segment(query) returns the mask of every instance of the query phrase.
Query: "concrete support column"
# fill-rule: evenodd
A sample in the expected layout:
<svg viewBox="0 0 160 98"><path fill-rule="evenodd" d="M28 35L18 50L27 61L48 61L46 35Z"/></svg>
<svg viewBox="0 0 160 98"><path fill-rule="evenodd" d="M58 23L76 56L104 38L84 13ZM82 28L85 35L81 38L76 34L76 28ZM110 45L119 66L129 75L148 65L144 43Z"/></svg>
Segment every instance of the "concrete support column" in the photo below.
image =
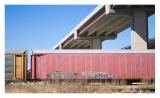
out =
<svg viewBox="0 0 160 98"><path fill-rule="evenodd" d="M100 39L92 39L91 42L91 48L94 49L102 49L102 40Z"/></svg>
<svg viewBox="0 0 160 98"><path fill-rule="evenodd" d="M59 50L62 49L62 44L59 45Z"/></svg>
<svg viewBox="0 0 160 98"><path fill-rule="evenodd" d="M132 18L132 25L131 29L132 27L131 42L131 49L138 49L136 50L143 49L147 49L148 32L148 22L147 13L145 12L134 12Z"/></svg>

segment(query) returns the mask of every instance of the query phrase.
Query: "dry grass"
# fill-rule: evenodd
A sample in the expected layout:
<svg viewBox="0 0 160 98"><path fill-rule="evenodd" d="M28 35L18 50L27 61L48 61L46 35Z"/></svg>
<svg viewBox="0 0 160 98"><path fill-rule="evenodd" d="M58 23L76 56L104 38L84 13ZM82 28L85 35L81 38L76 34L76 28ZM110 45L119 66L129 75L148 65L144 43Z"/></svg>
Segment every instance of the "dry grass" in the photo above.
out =
<svg viewBox="0 0 160 98"><path fill-rule="evenodd" d="M69 81L40 81L38 82L11 82L6 84L6 88L5 89L6 93L153 93L155 89L155 88L154 84L150 85L149 84L143 85L117 85L110 83L112 84L100 83L89 83L82 81L84 82L77 81L73 82Z"/></svg>

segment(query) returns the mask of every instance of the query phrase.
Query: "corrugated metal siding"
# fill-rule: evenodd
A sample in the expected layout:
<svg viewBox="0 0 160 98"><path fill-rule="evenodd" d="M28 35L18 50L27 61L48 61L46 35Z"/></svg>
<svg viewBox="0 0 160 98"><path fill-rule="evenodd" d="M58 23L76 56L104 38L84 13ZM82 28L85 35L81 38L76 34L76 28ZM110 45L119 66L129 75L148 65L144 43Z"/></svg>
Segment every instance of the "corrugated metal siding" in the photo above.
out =
<svg viewBox="0 0 160 98"><path fill-rule="evenodd" d="M5 79L8 80L13 79L13 73L14 75L13 71L14 69L13 66L13 56L11 55L5 55Z"/></svg>
<svg viewBox="0 0 160 98"><path fill-rule="evenodd" d="M46 79L48 74L52 73L53 72L71 72L77 74L76 78L81 78L81 73L84 72L91 72L96 73L100 72L105 73L108 75L112 76L117 79L140 79L145 78L154 79L155 73L155 64L154 59L155 61L154 53L107 53L99 54L101 53L94 54L88 53L84 54L76 53L47 53L49 54L37 55L33 55L32 58L32 78L33 80L35 76L35 74L37 79ZM35 67L36 65L36 72L34 71ZM35 60L34 58L35 56Z"/></svg>

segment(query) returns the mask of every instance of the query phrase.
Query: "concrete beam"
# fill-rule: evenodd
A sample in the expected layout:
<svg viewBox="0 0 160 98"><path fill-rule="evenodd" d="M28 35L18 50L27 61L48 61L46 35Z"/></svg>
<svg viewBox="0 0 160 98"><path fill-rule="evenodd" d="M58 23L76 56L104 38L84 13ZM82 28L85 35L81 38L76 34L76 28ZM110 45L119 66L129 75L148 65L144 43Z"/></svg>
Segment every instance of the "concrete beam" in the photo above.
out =
<svg viewBox="0 0 160 98"><path fill-rule="evenodd" d="M154 6L147 7L143 6L145 7L137 8L119 8L115 9L117 8L112 8L110 9L110 13L108 14L113 15L126 15L131 16L132 12L148 12L149 14L153 14L154 12L154 8L155 10Z"/></svg>
<svg viewBox="0 0 160 98"><path fill-rule="evenodd" d="M102 18L105 17L106 14L104 12L102 15L96 18L93 22L88 25L82 30L78 33L81 35L83 35L91 26L97 22Z"/></svg>
<svg viewBox="0 0 160 98"><path fill-rule="evenodd" d="M126 21L120 24L122 25L119 26L115 26L114 29L110 29L109 32L103 31L100 32L106 32L105 35L106 36L112 34L114 32L117 34L129 27L131 26L127 24L130 24L131 22L130 21Z"/></svg>
<svg viewBox="0 0 160 98"><path fill-rule="evenodd" d="M108 18L106 18L102 21L101 21L98 23L96 23L98 24L92 27L90 27L92 28L88 30L88 35L92 35L95 31L99 31L100 30L104 27L106 27L110 24L115 22L115 20L119 17L113 16L107 16L111 18L110 19L109 21Z"/></svg>
<svg viewBox="0 0 160 98"><path fill-rule="evenodd" d="M94 49L102 49L102 40L100 39L92 39L91 44L91 48Z"/></svg>
<svg viewBox="0 0 160 98"><path fill-rule="evenodd" d="M87 44L89 43L87 42L84 41L84 42L77 45L75 46L78 48L80 48L86 45Z"/></svg>
<svg viewBox="0 0 160 98"><path fill-rule="evenodd" d="M71 43L74 39L75 38L70 38L69 40L63 43L63 48L66 47L67 47L67 45Z"/></svg>
<svg viewBox="0 0 160 98"><path fill-rule="evenodd" d="M84 47L81 47L86 49L89 45L91 48L91 43L88 43L82 46Z"/></svg>
<svg viewBox="0 0 160 98"><path fill-rule="evenodd" d="M129 19L127 17L121 16L121 18L119 20L114 20L111 25L108 26L106 27L101 28L101 30L99 30L99 33L97 35L101 35L101 33L105 32L105 31L108 32L108 31L112 33L113 31L115 31L115 29L120 28L120 27L123 27L121 26L124 23L128 22ZM121 25L120 24L121 24ZM112 31L112 32L111 31Z"/></svg>
<svg viewBox="0 0 160 98"><path fill-rule="evenodd" d="M104 40L113 39L117 38L117 35L112 35L108 36L85 36L81 37L79 36L75 39L78 40L91 40L92 41L94 39L99 39Z"/></svg>
<svg viewBox="0 0 160 98"><path fill-rule="evenodd" d="M74 41L74 43L70 45L70 48L72 48L79 44L80 43L82 42L80 41L76 41L78 40Z"/></svg>
<svg viewBox="0 0 160 98"><path fill-rule="evenodd" d="M74 34L74 38L75 40L78 36L78 31L75 31Z"/></svg>
<svg viewBox="0 0 160 98"><path fill-rule="evenodd" d="M132 18L132 27L131 42L131 49L147 49L148 32L148 22L147 13L145 12L134 12Z"/></svg>

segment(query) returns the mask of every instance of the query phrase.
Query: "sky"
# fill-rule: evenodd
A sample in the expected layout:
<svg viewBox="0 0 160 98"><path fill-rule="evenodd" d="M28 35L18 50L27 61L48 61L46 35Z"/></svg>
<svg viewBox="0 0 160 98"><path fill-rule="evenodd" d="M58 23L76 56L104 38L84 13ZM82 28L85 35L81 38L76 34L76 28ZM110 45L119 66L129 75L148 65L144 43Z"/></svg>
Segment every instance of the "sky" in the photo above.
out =
<svg viewBox="0 0 160 98"><path fill-rule="evenodd" d="M90 13L96 6L97 5L6 5L5 8L5 48L8 49L26 49L29 51L32 49L51 49L55 45L69 33L72 29ZM131 32L131 28L129 28L125 30L118 34L118 37L114 40L107 40L102 43L102 49L107 50L115 50L119 49L128 45L130 45L131 41L131 36L130 38ZM155 35L155 15L152 16L148 18L149 33L149 38L154 37Z"/></svg>
<svg viewBox="0 0 160 98"><path fill-rule="evenodd" d="M55 45L65 36L82 20L97 6L95 5L89 6L85 5L85 6L76 5L68 6L61 5L47 6L49 5L44 6L44 5L38 6L34 5L30 6L24 5L6 5L5 8L5 48L10 49L22 49L20 48L27 49L50 49Z"/></svg>

